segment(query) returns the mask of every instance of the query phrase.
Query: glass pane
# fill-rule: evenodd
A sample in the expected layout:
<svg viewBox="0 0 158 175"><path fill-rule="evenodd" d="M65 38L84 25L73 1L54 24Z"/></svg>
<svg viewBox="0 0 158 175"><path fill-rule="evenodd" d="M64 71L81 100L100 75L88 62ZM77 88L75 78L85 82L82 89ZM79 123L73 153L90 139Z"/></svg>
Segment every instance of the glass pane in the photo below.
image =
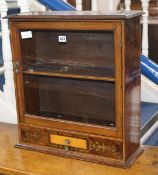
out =
<svg viewBox="0 0 158 175"><path fill-rule="evenodd" d="M73 79L55 78L44 76L32 75L24 74L24 83L25 103L26 113L40 116L44 117L61 119L66 120L94 124L108 126L115 126L115 84L110 82L87 80Z"/></svg>
<svg viewBox="0 0 158 175"><path fill-rule="evenodd" d="M24 64L24 70L39 71L60 73L69 74L74 74L94 76L107 76L112 78L115 77L114 62L114 31L65 31L43 30L21 31L21 39L20 41L21 45L21 54L22 60ZM30 32L30 37L23 37L24 32Z"/></svg>

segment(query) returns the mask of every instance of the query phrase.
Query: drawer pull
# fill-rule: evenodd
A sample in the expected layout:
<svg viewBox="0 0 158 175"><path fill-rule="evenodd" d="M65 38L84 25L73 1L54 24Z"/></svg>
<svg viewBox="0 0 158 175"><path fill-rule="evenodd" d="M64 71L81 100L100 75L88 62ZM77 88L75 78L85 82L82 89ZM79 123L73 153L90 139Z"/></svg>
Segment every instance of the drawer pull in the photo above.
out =
<svg viewBox="0 0 158 175"><path fill-rule="evenodd" d="M72 142L71 141L70 139L65 139L65 144L68 145Z"/></svg>
<svg viewBox="0 0 158 175"><path fill-rule="evenodd" d="M69 139L65 139L65 151L68 151L69 149L69 144L70 146L71 140Z"/></svg>

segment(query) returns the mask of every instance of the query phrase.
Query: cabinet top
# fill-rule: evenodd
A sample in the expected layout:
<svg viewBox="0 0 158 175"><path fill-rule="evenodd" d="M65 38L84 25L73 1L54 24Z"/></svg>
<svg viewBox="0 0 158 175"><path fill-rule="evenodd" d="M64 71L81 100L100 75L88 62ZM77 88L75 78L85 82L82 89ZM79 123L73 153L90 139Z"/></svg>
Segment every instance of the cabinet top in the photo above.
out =
<svg viewBox="0 0 158 175"><path fill-rule="evenodd" d="M103 11L95 11L97 12L91 11L83 11L79 12L75 11L48 11L44 12L33 12L23 13L16 15L7 16L7 18L12 19L10 20L27 21L35 21L33 20L40 21L46 21L63 20L110 20L120 20L129 19L134 17L139 16L143 14L142 11Z"/></svg>

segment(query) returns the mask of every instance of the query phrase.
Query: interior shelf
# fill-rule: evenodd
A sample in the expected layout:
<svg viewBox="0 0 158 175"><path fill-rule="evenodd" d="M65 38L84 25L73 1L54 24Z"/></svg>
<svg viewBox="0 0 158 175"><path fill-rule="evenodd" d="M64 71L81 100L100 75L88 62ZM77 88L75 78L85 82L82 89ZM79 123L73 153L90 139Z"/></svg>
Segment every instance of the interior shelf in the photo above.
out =
<svg viewBox="0 0 158 175"><path fill-rule="evenodd" d="M93 80L104 81L115 82L115 78L107 77L99 77L95 76L81 75L70 74L60 73L47 72L31 71L23 71L23 73L31 75L38 75L36 76L40 75L45 76L55 77L70 78L80 79Z"/></svg>

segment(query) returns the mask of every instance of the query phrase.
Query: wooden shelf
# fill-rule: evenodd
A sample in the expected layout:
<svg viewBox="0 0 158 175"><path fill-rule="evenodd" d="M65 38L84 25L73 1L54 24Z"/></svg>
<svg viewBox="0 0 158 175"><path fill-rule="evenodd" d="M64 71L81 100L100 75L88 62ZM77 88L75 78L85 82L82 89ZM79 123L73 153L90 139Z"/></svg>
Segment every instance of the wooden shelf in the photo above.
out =
<svg viewBox="0 0 158 175"><path fill-rule="evenodd" d="M84 75L80 75L70 74L60 73L46 72L32 71L34 72L28 71L23 71L23 73L31 75L35 75L50 76L55 77L70 78L78 79L93 80L104 81L115 82L115 78L105 77L88 76L86 74L86 76Z"/></svg>

